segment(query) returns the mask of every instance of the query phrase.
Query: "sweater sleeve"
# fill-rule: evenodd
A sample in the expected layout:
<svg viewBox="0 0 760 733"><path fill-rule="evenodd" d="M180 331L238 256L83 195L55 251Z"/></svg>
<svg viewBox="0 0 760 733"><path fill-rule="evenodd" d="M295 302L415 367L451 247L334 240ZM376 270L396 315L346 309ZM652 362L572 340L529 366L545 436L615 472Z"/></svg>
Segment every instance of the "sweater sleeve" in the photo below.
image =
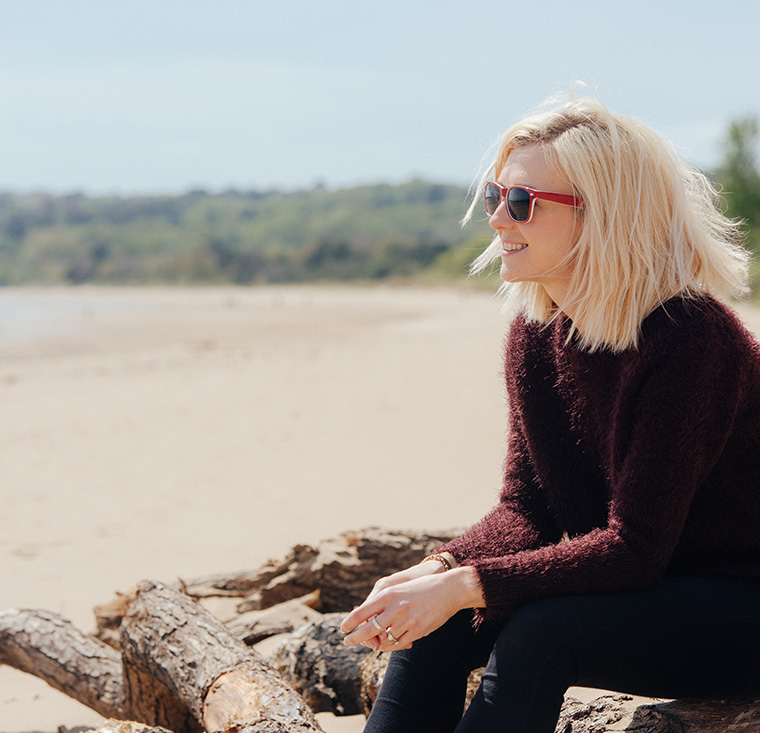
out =
<svg viewBox="0 0 760 733"><path fill-rule="evenodd" d="M712 333L685 333L654 349L656 355L640 385L639 397L630 417L616 428L625 434L615 437L627 447L609 473L608 524L562 543L527 548L508 554L497 552L470 554L461 561L477 570L486 601L486 617L502 617L528 601L546 596L617 591L647 586L663 576L677 545L695 494L715 465L730 435L740 400L743 351L737 348L735 340L721 332L720 324L713 323Z"/></svg>

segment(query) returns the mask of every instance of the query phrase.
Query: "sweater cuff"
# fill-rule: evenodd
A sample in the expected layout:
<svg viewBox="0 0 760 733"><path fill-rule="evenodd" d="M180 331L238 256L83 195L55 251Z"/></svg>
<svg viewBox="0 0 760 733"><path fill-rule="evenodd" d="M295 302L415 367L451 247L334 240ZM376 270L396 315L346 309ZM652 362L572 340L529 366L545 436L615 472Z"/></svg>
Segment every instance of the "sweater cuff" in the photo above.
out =
<svg viewBox="0 0 760 733"><path fill-rule="evenodd" d="M478 581L485 603L484 607L475 609L474 622L476 626L483 622L495 622L502 621L512 614L519 606L519 602L511 594L503 592L504 586L503 578L494 576L500 576L504 573L498 562L496 569L493 562L486 558L465 558L460 564L461 566L472 567L477 573Z"/></svg>

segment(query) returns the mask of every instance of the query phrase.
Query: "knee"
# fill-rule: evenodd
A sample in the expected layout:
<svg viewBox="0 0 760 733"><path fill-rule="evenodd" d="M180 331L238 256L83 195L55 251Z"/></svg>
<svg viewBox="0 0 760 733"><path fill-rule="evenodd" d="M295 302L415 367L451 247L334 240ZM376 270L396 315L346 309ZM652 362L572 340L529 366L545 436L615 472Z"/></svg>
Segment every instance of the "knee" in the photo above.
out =
<svg viewBox="0 0 760 733"><path fill-rule="evenodd" d="M414 660L414 664L426 664L435 669L448 660L458 657L461 651L465 651L469 648L472 631L470 620L471 613L466 612L460 612L450 619L443 625L428 635L415 641L411 648L391 653L392 658Z"/></svg>
<svg viewBox="0 0 760 733"><path fill-rule="evenodd" d="M573 634L562 598L553 598L532 602L515 612L503 629L494 648L494 654L504 660L524 668L547 665L555 669L570 687L577 676L577 666L570 642Z"/></svg>
<svg viewBox="0 0 760 733"><path fill-rule="evenodd" d="M562 611L557 599L545 599L532 602L522 607L513 614L505 628L503 634L517 644L533 647L560 643L564 635L564 628Z"/></svg>

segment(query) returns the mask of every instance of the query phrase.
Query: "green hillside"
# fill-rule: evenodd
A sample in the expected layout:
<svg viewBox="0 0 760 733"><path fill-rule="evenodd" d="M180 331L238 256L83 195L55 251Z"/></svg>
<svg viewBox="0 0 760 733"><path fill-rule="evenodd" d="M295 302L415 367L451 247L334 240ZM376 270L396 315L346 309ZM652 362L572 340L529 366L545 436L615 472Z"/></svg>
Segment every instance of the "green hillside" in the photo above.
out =
<svg viewBox="0 0 760 733"><path fill-rule="evenodd" d="M467 191L462 187L414 181L400 185L379 184L332 191L321 188L290 193L230 191L214 195L198 190L177 196L104 197L0 194L0 284L51 283L97 283L290 282L325 279L369 279L414 275L424 270L446 276L464 276L466 266L490 238L484 215L463 229L458 224L468 205Z"/></svg>

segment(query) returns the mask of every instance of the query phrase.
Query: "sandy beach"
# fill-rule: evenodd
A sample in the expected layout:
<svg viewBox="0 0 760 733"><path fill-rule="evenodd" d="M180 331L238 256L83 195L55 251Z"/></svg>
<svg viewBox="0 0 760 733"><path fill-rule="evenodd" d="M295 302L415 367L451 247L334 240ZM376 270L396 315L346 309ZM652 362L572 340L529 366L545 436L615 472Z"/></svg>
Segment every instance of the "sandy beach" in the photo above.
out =
<svg viewBox="0 0 760 733"><path fill-rule="evenodd" d="M342 532L373 525L403 529L441 529L468 525L485 513L497 497L507 418L500 369L505 322L495 296L472 289L289 287L194 289L0 289L0 473L3 482L0 607L43 608L62 613L88 632L94 628L92 608L147 577L164 580L252 568L300 543L313 543ZM0 666L0 733L52 733L61 725L74 729L97 724L102 718L34 678ZM362 719L319 716L327 733L362 730ZM754 308L740 308L755 331L760 323Z"/></svg>
<svg viewBox="0 0 760 733"><path fill-rule="evenodd" d="M504 445L505 415L500 365L504 323L498 300L486 292L392 288L277 287L270 289L0 289L0 472L3 484L0 607L45 608L64 614L87 632L94 629L92 608L145 578L167 580L256 567L270 557L280 557L295 543L309 543L364 526L437 529L466 525L481 516L495 500ZM0 667L0 733L54 732L60 724L72 728L98 723L100 717L34 678L7 667ZM323 720L327 731L362 729L358 720Z"/></svg>

